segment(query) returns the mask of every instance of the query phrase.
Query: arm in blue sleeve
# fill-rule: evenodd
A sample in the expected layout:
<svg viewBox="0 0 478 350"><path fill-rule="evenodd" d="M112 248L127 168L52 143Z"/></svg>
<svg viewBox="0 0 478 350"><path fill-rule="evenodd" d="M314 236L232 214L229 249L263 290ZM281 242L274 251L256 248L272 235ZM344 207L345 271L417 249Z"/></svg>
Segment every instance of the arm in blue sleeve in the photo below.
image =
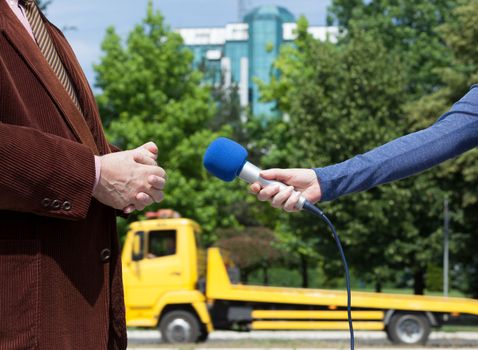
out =
<svg viewBox="0 0 478 350"><path fill-rule="evenodd" d="M444 161L454 157L478 145L478 86L474 85L470 91L433 125L426 129L401 137L368 152L354 157L341 163L321 168L315 169L320 185L322 193L322 201L329 201L350 193L363 191L378 185L407 177L418 173Z"/></svg>

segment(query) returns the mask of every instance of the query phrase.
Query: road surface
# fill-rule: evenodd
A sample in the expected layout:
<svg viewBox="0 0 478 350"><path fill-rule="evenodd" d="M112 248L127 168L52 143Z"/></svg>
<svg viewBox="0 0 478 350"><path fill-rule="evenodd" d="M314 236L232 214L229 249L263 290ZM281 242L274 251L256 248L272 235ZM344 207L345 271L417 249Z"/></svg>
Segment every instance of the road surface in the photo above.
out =
<svg viewBox="0 0 478 350"><path fill-rule="evenodd" d="M216 331L210 334L209 339L206 343L196 344L178 348L199 350L214 349L223 349L232 350L241 349L294 350L349 349L349 332L333 331L255 331L244 333L220 331ZM472 350L478 350L478 332L432 332L427 346L406 347L407 350L463 349ZM156 350L177 349L177 347L161 343L159 332L149 330L145 331L139 330L128 331L129 344L128 350ZM398 346L393 346L388 340L384 332L366 331L356 331L355 336L356 348L362 350L396 350L404 347Z"/></svg>

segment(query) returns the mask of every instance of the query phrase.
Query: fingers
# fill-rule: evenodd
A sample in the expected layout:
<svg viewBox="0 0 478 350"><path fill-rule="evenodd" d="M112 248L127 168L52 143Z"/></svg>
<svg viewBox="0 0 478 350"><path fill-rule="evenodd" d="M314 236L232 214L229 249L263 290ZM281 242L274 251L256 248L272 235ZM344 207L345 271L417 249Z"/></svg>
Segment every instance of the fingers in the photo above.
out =
<svg viewBox="0 0 478 350"><path fill-rule="evenodd" d="M291 185L284 190L279 192L273 197L271 202L271 206L275 208L282 208L285 203L290 197L293 193L294 189Z"/></svg>
<svg viewBox="0 0 478 350"><path fill-rule="evenodd" d="M158 203L162 201L164 198L164 192L162 191L154 191L150 193L150 195L154 202Z"/></svg>
<svg viewBox="0 0 478 350"><path fill-rule="evenodd" d="M156 202L157 203L161 202L164 198L164 194L162 190L164 189L166 182L166 172L161 167L155 166L154 167L145 166L142 170L143 173L142 178L144 182L139 186L137 187L139 191L135 196L132 202L135 210L142 210L146 207Z"/></svg>
<svg viewBox="0 0 478 350"><path fill-rule="evenodd" d="M134 199L132 204L123 209L125 214L129 214L136 210L142 210L146 207L152 204L161 202L164 198L164 193L162 190L164 189L166 182L166 173L162 168L158 167L155 171L157 175L149 175L147 178L147 184L149 184L145 186L144 192L137 193Z"/></svg>
<svg viewBox="0 0 478 350"><path fill-rule="evenodd" d="M127 207L123 209L123 211L125 214L129 214L133 212L135 210L135 206L134 205L131 205L127 206Z"/></svg>
<svg viewBox="0 0 478 350"><path fill-rule="evenodd" d="M129 214L135 210L139 210L139 211L144 209L148 206L156 202L157 203L161 202L164 198L164 193L161 191L152 191L148 193L141 192L136 195L134 203L128 206L123 210L125 214Z"/></svg>
<svg viewBox="0 0 478 350"><path fill-rule="evenodd" d="M137 210L142 210L146 207L156 202L157 203L161 202L164 198L164 194L162 190L164 189L166 182L166 173L162 168L158 167L155 169L155 174L149 175L147 178L147 183L144 188L144 190L136 194L134 204L134 208Z"/></svg>
<svg viewBox="0 0 478 350"><path fill-rule="evenodd" d="M154 203L154 199L149 195L143 192L141 192L136 195L134 205L136 210L142 210L146 207Z"/></svg>
<svg viewBox="0 0 478 350"><path fill-rule="evenodd" d="M158 151L159 153L157 145L153 142L149 142L138 148L143 148L147 150L155 156L154 160L155 159L157 159Z"/></svg>
<svg viewBox="0 0 478 350"><path fill-rule="evenodd" d="M141 164L145 165L156 166L157 165L156 160L156 156L145 148L140 148L133 151L133 158L135 162Z"/></svg>
<svg viewBox="0 0 478 350"><path fill-rule="evenodd" d="M134 204L131 204L122 210L125 214L129 214L136 210L142 210L149 205L150 205L154 202L153 198L148 195L148 194L141 192L135 196Z"/></svg>
<svg viewBox="0 0 478 350"><path fill-rule="evenodd" d="M134 154L133 156L135 161L138 163L146 165L157 165L156 161L158 156L158 148L155 143L151 142L149 142L133 150Z"/></svg>
<svg viewBox="0 0 478 350"><path fill-rule="evenodd" d="M278 193L279 193L280 189L278 185L270 185L272 186L267 186L261 190L260 191L257 195L257 198L261 201L271 201L274 196Z"/></svg>
<svg viewBox="0 0 478 350"><path fill-rule="evenodd" d="M289 181L292 176L291 171L288 169L267 169L269 170L264 170L260 172L260 176L268 180L275 180L286 183Z"/></svg>
<svg viewBox="0 0 478 350"><path fill-rule="evenodd" d="M283 209L288 212L296 212L300 210L296 207L301 195L299 192L295 191L294 191L290 197L288 198L283 206Z"/></svg>
<svg viewBox="0 0 478 350"><path fill-rule="evenodd" d="M249 188L251 193L256 194L258 199L261 201L270 201L272 207L277 208L281 208L288 212L295 212L299 210L296 207L301 195L299 192L295 191L293 186L288 186L285 190L280 190L279 186L275 185L267 186L263 188L259 183L253 183Z"/></svg>
<svg viewBox="0 0 478 350"><path fill-rule="evenodd" d="M163 168L157 166L156 162L158 149L154 143L148 143L134 150L112 153L99 157L101 165L100 179L93 192L93 196L102 203L116 209L122 209L127 215L135 210L142 210L147 206L155 202L160 202L164 196L163 192L166 182L166 173Z"/></svg>
<svg viewBox="0 0 478 350"><path fill-rule="evenodd" d="M161 202L164 198L164 193L162 190L164 189L166 182L166 173L162 168L158 167L155 169L156 175L149 175L147 178L147 185L145 190L136 194L135 199L132 206L134 210L142 210L146 207L152 204Z"/></svg>
<svg viewBox="0 0 478 350"><path fill-rule="evenodd" d="M148 169L148 173L149 172L158 177L166 179L166 173L164 169L158 166L156 162L151 153L147 150L143 148L144 149L138 149L134 150L133 158L135 162L136 162L143 165L152 166L156 168L154 169ZM153 182L157 182L161 180L154 179Z"/></svg>
<svg viewBox="0 0 478 350"><path fill-rule="evenodd" d="M252 183L254 184L250 185L249 189L252 194L258 194L262 188L262 186L258 183Z"/></svg>
<svg viewBox="0 0 478 350"><path fill-rule="evenodd" d="M161 167L157 166L153 169L148 169L151 170L151 175L156 176L161 178L165 181L167 180L167 176L166 171ZM149 176L148 179L149 181Z"/></svg>
<svg viewBox="0 0 478 350"><path fill-rule="evenodd" d="M163 177L154 175L150 175L148 178L148 182L150 186L154 189L159 190L163 190L165 186L166 182L166 179Z"/></svg>

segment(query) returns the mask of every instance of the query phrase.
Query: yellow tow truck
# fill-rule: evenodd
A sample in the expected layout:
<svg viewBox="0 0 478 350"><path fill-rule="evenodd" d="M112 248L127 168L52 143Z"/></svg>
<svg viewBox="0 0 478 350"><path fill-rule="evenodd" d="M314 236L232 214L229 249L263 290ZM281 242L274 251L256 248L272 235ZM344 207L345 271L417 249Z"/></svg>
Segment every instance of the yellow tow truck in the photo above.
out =
<svg viewBox="0 0 478 350"><path fill-rule="evenodd" d="M152 219L131 223L122 252L123 272L127 326L159 329L164 342L176 343L205 341L209 333L215 330L348 330L345 291L241 285L234 277L234 264L216 248L208 248L207 253L198 246L199 225L193 221L185 218L160 218L151 214ZM478 300L461 298L420 296L359 292L352 292L352 315L355 330L384 330L391 342L405 344L425 343L433 327L439 327L444 323L461 315L478 317Z"/></svg>

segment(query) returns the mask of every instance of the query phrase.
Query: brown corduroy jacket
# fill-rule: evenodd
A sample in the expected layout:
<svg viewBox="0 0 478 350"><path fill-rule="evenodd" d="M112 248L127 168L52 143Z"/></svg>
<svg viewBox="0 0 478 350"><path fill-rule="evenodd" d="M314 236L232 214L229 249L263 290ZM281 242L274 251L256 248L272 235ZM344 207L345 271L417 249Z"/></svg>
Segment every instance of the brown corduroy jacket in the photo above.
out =
<svg viewBox="0 0 478 350"><path fill-rule="evenodd" d="M34 42L4 1L0 1L0 350L67 350L126 349L126 335L119 245L116 231L114 210L97 202L91 195L95 179L94 153L103 154L111 152L102 130L97 107L92 92L71 48L60 31L47 21L47 28L76 89L83 113L79 112Z"/></svg>

